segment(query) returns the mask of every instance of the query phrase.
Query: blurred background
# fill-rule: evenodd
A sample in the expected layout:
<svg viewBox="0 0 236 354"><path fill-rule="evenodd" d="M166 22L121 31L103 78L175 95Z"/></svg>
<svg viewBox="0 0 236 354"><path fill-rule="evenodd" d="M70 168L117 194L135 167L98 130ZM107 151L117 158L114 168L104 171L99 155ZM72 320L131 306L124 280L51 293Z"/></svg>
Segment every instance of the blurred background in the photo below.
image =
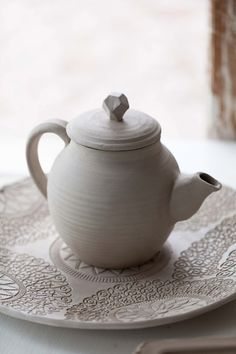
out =
<svg viewBox="0 0 236 354"><path fill-rule="evenodd" d="M207 135L210 84L209 75L210 3L206 0L119 0L115 1L105 0L39 0L0 0L0 45L1 49L0 62L0 139L20 139L25 140L30 130L39 122L52 118L60 118L69 120L84 111L101 106L103 100L110 91L122 91L127 95L131 106L156 117L162 125L163 137L169 139L204 139Z"/></svg>
<svg viewBox="0 0 236 354"><path fill-rule="evenodd" d="M236 189L236 141L236 113L236 0L26 0L0 0L0 187L29 174L25 156L25 148L27 137L32 128L43 121L54 118L60 118L68 121L86 110L101 107L103 99L112 91L120 91L127 95L131 107L145 112L156 118L162 126L162 140L173 153L183 172L206 171L222 182ZM4 341L8 348L24 348L21 352L30 353L30 348L47 347L52 350L58 336L48 328L43 332L38 327L28 326L2 318L0 333L8 333L9 340ZM40 141L39 154L44 170L48 171L63 144L61 140L52 134L45 134ZM222 320L210 319L213 330L222 335L235 335L235 321L229 311L219 313ZM134 343L130 333L124 339L116 333L111 342L106 334L94 341L99 352L99 343L104 343L113 350L118 347L115 343ZM78 340L81 347L92 351L89 335L84 337L85 332L76 332L74 337L74 348L78 349ZM60 350L73 346L72 335L60 342ZM192 330L202 327L199 321ZM181 337L184 331L180 326ZM30 345L30 337L34 338Z"/></svg>
<svg viewBox="0 0 236 354"><path fill-rule="evenodd" d="M182 170L190 172L203 169L213 174L219 174L219 156L225 165L235 165L235 145L227 140L236 140L236 0L101 0L97 1L93 0L0 0L0 183L7 183L12 180L29 174L25 157L25 147L28 134L34 126L43 121L54 118L70 120L84 111L100 107L106 95L113 91L121 91L127 95L131 107L145 112L156 118L162 126L162 140L174 154L178 161ZM48 172L63 143L59 138L52 134L45 134L39 142L39 155L44 170ZM232 180L231 167L228 181ZM220 169L223 173L226 167Z"/></svg>

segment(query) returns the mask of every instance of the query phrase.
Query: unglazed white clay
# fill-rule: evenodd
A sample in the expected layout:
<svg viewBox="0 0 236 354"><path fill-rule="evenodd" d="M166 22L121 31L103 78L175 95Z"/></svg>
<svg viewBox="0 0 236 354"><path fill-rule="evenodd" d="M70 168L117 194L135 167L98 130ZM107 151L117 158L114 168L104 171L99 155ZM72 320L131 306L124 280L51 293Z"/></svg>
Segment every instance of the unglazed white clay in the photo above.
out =
<svg viewBox="0 0 236 354"><path fill-rule="evenodd" d="M27 147L27 160L32 177L43 194L48 196L49 209L56 227L62 238L79 257L85 263L105 268L121 268L139 265L149 260L159 251L173 228L176 221L188 218L196 212L208 194L221 188L220 183L210 176L204 173L198 173L192 176L181 175L176 161L172 155L160 142L160 126L154 119L140 112L129 110L125 113L128 107L123 94L114 94L105 100L106 109L108 116L102 111L92 111L76 119L67 125L62 121L45 123L34 129L29 139ZM63 138L67 145L55 160L47 181L38 162L37 147L40 136L47 131L54 132ZM70 142L65 130L72 140ZM47 184L47 194L45 188Z"/></svg>

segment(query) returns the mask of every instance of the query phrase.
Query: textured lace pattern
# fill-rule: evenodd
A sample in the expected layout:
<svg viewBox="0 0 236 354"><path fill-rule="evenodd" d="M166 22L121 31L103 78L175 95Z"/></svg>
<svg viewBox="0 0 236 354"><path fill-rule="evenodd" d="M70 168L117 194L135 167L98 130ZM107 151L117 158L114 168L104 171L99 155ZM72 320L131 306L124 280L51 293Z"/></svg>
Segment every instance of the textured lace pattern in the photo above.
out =
<svg viewBox="0 0 236 354"><path fill-rule="evenodd" d="M161 324L163 319L168 323L185 315L189 317L198 310L202 312L233 297L236 291L236 192L230 188L224 187L221 191L210 196L196 215L187 221L177 224L167 244L152 260L142 266L119 270L95 268L82 262L59 237L54 227L47 208L47 203L35 188L30 178L3 188L0 193L0 310L5 312L10 311L19 317L24 314L27 318L45 323L85 328L88 323L101 328L103 324L111 324L120 328L124 325L140 325L144 322L152 324Z"/></svg>

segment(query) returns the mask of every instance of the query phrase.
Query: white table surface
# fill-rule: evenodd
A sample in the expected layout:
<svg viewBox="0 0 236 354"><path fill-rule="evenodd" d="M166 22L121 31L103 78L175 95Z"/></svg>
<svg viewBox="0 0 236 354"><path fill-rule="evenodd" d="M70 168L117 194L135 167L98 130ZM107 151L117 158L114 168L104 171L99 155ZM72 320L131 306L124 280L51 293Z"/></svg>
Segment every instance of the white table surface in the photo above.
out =
<svg viewBox="0 0 236 354"><path fill-rule="evenodd" d="M90 354L94 353L99 354L130 354L140 342L148 339L169 338L212 335L227 336L236 336L236 300L218 309L193 319L170 325L148 329L121 331L106 331L102 330L96 331L67 329L44 326L0 315L0 354L18 353L47 354L66 354ZM204 171L211 174L225 184L236 188L236 143L230 142L202 141L167 141L166 145L174 154L177 159L182 170L186 172ZM0 183L5 184L28 174L24 156L24 140L18 140L13 142L6 139L1 139L0 146ZM53 139L43 143L40 149L44 166L48 167L59 148Z"/></svg>

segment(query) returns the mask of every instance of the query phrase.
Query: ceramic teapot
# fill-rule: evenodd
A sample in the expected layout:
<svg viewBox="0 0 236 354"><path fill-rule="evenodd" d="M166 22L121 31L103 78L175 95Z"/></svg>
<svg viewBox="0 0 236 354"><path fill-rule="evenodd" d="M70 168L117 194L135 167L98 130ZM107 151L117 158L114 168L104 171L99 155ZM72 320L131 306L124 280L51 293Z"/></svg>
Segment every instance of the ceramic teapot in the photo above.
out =
<svg viewBox="0 0 236 354"><path fill-rule="evenodd" d="M176 160L167 148L160 142L161 128L156 120L144 113L130 109L128 101L124 94L112 93L103 101L103 108L86 112L68 123L62 120L54 120L40 124L30 134L27 145L27 160L30 173L39 189L48 200L49 210L58 232L65 242L85 263L105 268L123 268L142 264L152 258L161 248L177 221L189 218L197 211L204 200L209 194L220 189L221 184L208 174L200 172L192 175L181 174ZM44 174L39 162L37 148L41 135L49 132L57 134L65 141L65 147L57 157L48 176Z"/></svg>

